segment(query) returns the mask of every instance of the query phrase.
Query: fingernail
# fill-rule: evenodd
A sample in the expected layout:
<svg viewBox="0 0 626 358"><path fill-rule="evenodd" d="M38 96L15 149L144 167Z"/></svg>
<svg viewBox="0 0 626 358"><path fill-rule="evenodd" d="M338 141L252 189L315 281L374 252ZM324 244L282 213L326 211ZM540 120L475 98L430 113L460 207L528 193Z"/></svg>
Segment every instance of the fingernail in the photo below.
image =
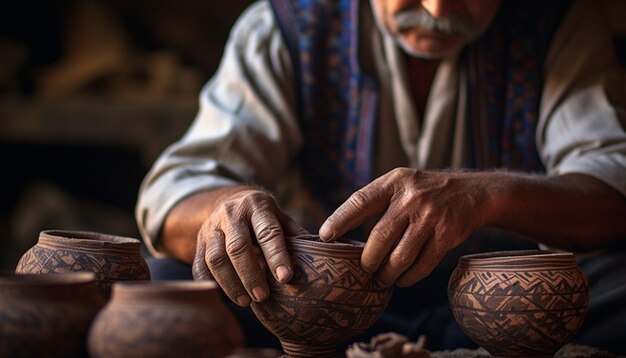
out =
<svg viewBox="0 0 626 358"><path fill-rule="evenodd" d="M329 241L333 239L334 239L334 233L329 230L327 222L323 222L325 223L320 227L319 231L319 235L322 240L325 241Z"/></svg>
<svg viewBox="0 0 626 358"><path fill-rule="evenodd" d="M252 295L254 300L257 301L261 301L268 297L267 296L268 294L266 289L262 287L259 286L252 289Z"/></svg>
<svg viewBox="0 0 626 358"><path fill-rule="evenodd" d="M276 270L276 276L279 282L283 283L287 282L290 278L291 274L291 272L287 266L283 265L280 265Z"/></svg>
<svg viewBox="0 0 626 358"><path fill-rule="evenodd" d="M246 307L251 303L251 299L246 295L242 295L237 298L237 302L240 306L245 307Z"/></svg>

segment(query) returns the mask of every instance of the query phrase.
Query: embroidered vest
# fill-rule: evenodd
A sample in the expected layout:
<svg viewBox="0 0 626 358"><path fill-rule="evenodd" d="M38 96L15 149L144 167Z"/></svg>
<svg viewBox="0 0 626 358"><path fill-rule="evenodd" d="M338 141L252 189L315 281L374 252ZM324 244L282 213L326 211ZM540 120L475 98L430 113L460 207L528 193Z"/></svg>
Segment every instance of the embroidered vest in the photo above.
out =
<svg viewBox="0 0 626 358"><path fill-rule="evenodd" d="M371 181L375 123L377 112L377 82L360 69L358 57L359 6L362 0L270 0L273 9L290 53L296 77L299 102L298 114L305 141L299 160L306 180L313 192L329 210L333 210L353 192ZM471 129L473 166L478 169L503 168L522 170L543 170L536 148L535 136L543 76L543 63L553 35L569 5L570 0L503 0L500 11L484 35L463 51L461 63L467 68L469 103L467 116Z"/></svg>

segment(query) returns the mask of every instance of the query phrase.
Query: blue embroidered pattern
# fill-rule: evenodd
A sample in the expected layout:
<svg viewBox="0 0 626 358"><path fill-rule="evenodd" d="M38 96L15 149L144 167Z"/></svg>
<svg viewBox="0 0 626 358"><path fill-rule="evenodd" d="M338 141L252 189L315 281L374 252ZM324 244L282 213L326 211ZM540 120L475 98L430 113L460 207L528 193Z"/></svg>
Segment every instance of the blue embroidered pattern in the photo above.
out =
<svg viewBox="0 0 626 358"><path fill-rule="evenodd" d="M331 211L354 191L372 180L372 155L377 107L377 86L375 81L362 72L358 60L358 15L360 0L270 0L290 52L298 80L299 117L306 144L299 158L307 181L317 198ZM534 144L542 84L542 66L551 39L571 0L505 0L496 18L483 37L464 51L463 64L467 67L469 91L468 112L473 148L473 166L477 168L504 168L534 170L544 169Z"/></svg>
<svg viewBox="0 0 626 358"><path fill-rule="evenodd" d="M362 73L358 61L358 21L359 1L345 0L310 0L306 1L271 1L279 20L298 75L299 105L299 117L305 139L305 147L300 158L308 184L328 208L336 207L355 190L371 181L372 175L371 163L373 142L373 131L375 126L377 94L376 82Z"/></svg>
<svg viewBox="0 0 626 358"><path fill-rule="evenodd" d="M530 171L545 171L536 147L536 132L541 92L543 85L543 64L552 38L571 1L565 0L540 1L536 0L507 0L502 2L502 7L490 27L480 40L468 47L465 52L465 63L468 69L468 93L469 121L472 128L473 154L473 166L480 169L503 168Z"/></svg>

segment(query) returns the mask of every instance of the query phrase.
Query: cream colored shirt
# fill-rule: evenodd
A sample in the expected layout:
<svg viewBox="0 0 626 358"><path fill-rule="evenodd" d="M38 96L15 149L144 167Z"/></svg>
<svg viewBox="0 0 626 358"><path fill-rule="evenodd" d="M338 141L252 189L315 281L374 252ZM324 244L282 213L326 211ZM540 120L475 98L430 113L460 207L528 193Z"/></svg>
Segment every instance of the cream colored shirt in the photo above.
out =
<svg viewBox="0 0 626 358"><path fill-rule="evenodd" d="M298 178L293 172L293 160L304 142L296 115L296 94L294 76L288 52L267 1L258 1L248 8L233 28L219 69L200 94L200 109L194 122L182 139L169 147L156 162L141 186L136 215L142 234L152 253L158 255L153 244L158 238L164 219L173 206L191 194L220 186L251 182L279 192L285 178ZM555 36L545 63L546 76L540 106L540 118L536 132L538 151L549 175L577 173L593 176L613 187L626 196L626 73L616 58L611 34L596 4L590 0L579 0L574 3ZM361 34L362 65L378 79L380 92L377 146L374 161L376 174L381 175L396 167L407 166L422 169L461 168L467 165L466 94L464 78L455 56L444 60L437 71L423 118L419 118L410 96L405 66L401 51L392 38L379 31L368 6L363 6Z"/></svg>

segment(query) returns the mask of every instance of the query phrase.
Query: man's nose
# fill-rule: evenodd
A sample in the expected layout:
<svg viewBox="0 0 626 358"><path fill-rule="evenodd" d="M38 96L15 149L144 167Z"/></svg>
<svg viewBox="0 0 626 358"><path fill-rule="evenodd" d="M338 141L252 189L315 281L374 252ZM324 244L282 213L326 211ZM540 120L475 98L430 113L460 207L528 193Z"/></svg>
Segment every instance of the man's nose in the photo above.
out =
<svg viewBox="0 0 626 358"><path fill-rule="evenodd" d="M440 17L448 15L452 13L458 12L462 6L461 1L457 0L422 0L420 5L434 17Z"/></svg>

